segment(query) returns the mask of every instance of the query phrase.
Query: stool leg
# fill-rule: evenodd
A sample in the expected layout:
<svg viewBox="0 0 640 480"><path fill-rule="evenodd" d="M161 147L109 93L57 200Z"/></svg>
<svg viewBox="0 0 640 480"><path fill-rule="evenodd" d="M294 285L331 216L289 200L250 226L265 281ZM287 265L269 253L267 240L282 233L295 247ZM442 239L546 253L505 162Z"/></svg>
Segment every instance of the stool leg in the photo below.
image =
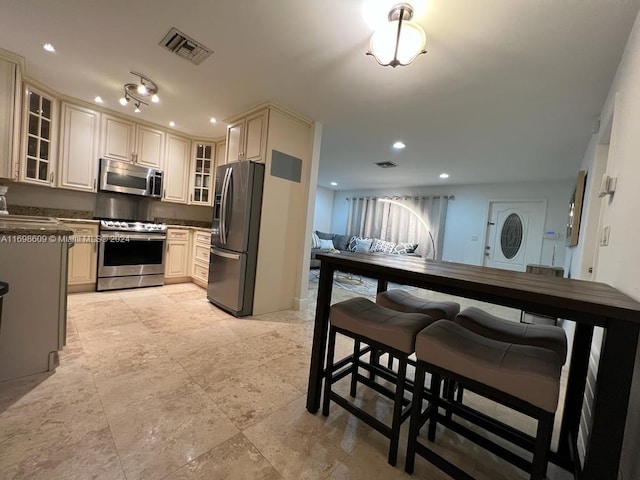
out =
<svg viewBox="0 0 640 480"><path fill-rule="evenodd" d="M458 384L458 388L456 397L456 401L459 403L462 403L463 399L464 389L462 385L460 384Z"/></svg>
<svg viewBox="0 0 640 480"><path fill-rule="evenodd" d="M450 402L454 401L456 382L449 378L444 378L444 395L446 399ZM445 413L447 418L451 421L453 413L451 409L447 408Z"/></svg>
<svg viewBox="0 0 640 480"><path fill-rule="evenodd" d="M420 427L420 419L422 411L422 404L424 388L425 374L425 370L421 362L417 362L414 383L413 395L412 399L410 423L407 447L407 451L405 465L405 472L412 475L414 468L417 439Z"/></svg>
<svg viewBox="0 0 640 480"><path fill-rule="evenodd" d="M353 362L351 372L351 377L350 396L355 398L357 389L357 376L359 363L360 359L359 355L360 351L361 343L359 340L355 340L354 343L353 358Z"/></svg>
<svg viewBox="0 0 640 480"><path fill-rule="evenodd" d="M325 378L323 399L322 416L329 416L330 406L330 396L333 377L333 370L336 336L336 330L332 325L329 331L329 335L327 357L327 364L325 374Z"/></svg>
<svg viewBox="0 0 640 480"><path fill-rule="evenodd" d="M430 406L432 410L431 411L429 417L428 435L427 436L428 440L432 442L435 441L435 436L436 432L438 409L439 407L440 391L442 380L440 374L434 373L432 371L431 388L432 400Z"/></svg>
<svg viewBox="0 0 640 480"><path fill-rule="evenodd" d="M390 354L392 353L388 353L388 357L387 368L392 369L393 367L394 360L393 355Z"/></svg>
<svg viewBox="0 0 640 480"><path fill-rule="evenodd" d="M406 357L404 358L399 358L399 363L394 402L394 406L391 430L390 446L389 450L388 463L393 466L395 466L397 461L397 453L399 440L401 421L401 417L403 406L402 401L404 397L404 384L406 375L407 361Z"/></svg>
<svg viewBox="0 0 640 480"><path fill-rule="evenodd" d="M538 424L530 480L543 480L546 476L548 461L548 453L550 448L554 419L554 414L550 413L544 413L538 420Z"/></svg>
<svg viewBox="0 0 640 480"><path fill-rule="evenodd" d="M370 362L369 360L370 365L375 366L379 366L379 358L380 352L376 349L372 347L371 349L370 356ZM375 381L376 375L374 371L372 370L369 375L369 379L373 381Z"/></svg>

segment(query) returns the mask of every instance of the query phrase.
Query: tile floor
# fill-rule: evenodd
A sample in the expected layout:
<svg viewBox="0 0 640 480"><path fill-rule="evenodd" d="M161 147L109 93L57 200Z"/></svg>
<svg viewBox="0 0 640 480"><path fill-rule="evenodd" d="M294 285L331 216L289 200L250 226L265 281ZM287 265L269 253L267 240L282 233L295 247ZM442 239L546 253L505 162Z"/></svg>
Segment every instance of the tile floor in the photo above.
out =
<svg viewBox="0 0 640 480"><path fill-rule="evenodd" d="M0 479L8 479L232 479L420 479L437 480L448 478L419 457L412 478L403 472L407 423L404 427L398 468L386 464L388 440L334 404L328 418L306 412L305 401L314 307L237 320L206 302L205 291L191 283L144 289L69 295L68 340L57 371L0 383ZM436 448L479 479L524 479L526 475L449 431L440 431ZM467 396L484 410L530 429L531 423L489 402ZM389 403L361 388L358 399L384 419L389 413ZM551 465L550 478L563 480L568 477ZM334 288L334 301L353 295L346 291ZM340 343L339 353L348 353L348 342ZM514 318L515 312L504 309L498 312Z"/></svg>

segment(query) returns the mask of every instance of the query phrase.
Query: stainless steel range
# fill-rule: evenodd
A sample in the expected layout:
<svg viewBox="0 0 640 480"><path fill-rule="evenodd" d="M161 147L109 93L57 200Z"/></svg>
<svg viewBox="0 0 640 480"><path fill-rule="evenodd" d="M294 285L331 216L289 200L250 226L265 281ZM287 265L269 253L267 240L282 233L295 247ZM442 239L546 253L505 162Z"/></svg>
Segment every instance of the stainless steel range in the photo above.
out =
<svg viewBox="0 0 640 480"><path fill-rule="evenodd" d="M98 256L98 272L97 291L162 285L164 281L164 265L165 257L166 225L145 222L102 220L99 227L100 237Z"/></svg>
<svg viewBox="0 0 640 480"><path fill-rule="evenodd" d="M166 236L166 225L153 223L152 206L157 200L142 196L100 191L96 196L94 208L94 218L101 220L99 228L100 238L98 253L98 274L97 291L162 285L164 281L164 271Z"/></svg>

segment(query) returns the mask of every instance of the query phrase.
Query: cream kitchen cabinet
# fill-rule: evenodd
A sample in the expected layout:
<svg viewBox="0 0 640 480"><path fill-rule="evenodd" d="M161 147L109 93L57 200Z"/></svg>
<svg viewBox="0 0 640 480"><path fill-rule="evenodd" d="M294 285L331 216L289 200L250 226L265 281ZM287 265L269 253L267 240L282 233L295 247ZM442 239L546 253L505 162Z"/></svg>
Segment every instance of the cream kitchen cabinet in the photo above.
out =
<svg viewBox="0 0 640 480"><path fill-rule="evenodd" d="M216 166L223 165L221 164L226 164L226 138L223 138L216 142L216 151L215 156L216 162ZM214 180L215 182L215 177Z"/></svg>
<svg viewBox="0 0 640 480"><path fill-rule="evenodd" d="M95 222L80 223L76 222L65 222L65 226L73 231L73 236L74 246L69 250L68 261L68 292L94 291L96 287L97 268L98 226Z"/></svg>
<svg viewBox="0 0 640 480"><path fill-rule="evenodd" d="M168 134L166 140L166 149L164 175L164 190L162 200L172 202L186 204L189 196L190 159L190 140L172 134Z"/></svg>
<svg viewBox="0 0 640 480"><path fill-rule="evenodd" d="M189 281L190 271L190 229L168 228L167 233L165 264L165 270L164 279L170 281L166 283Z"/></svg>
<svg viewBox="0 0 640 480"><path fill-rule="evenodd" d="M265 162L267 136L268 118L269 111L265 109L261 111L236 120L228 126L226 141L226 163L241 160L251 160L261 162Z"/></svg>
<svg viewBox="0 0 640 480"><path fill-rule="evenodd" d="M55 187L56 148L56 140L58 135L57 124L57 102L53 96L30 85L26 85L23 106L23 115L22 146L20 158L20 171L19 180L23 182Z"/></svg>
<svg viewBox="0 0 640 480"><path fill-rule="evenodd" d="M154 168L163 169L164 165L165 132L121 118L103 114L101 125L101 140L100 157L104 157L144 165Z"/></svg>
<svg viewBox="0 0 640 480"><path fill-rule="evenodd" d="M63 102L61 108L61 130L59 160L58 187L75 190L92 192L96 191L98 163L98 155L100 124L100 113L87 108Z"/></svg>
<svg viewBox="0 0 640 480"><path fill-rule="evenodd" d="M19 141L20 109L15 107L19 102L20 85L21 83L20 70L16 62L4 58L0 55L0 178L6 178L14 180L18 180L18 167L14 162L18 159L20 140Z"/></svg>
<svg viewBox="0 0 640 480"><path fill-rule="evenodd" d="M196 230L193 236L193 242L192 246L193 258L192 267L193 265L192 278L193 282L206 289L208 283L209 261L211 242L211 232Z"/></svg>
<svg viewBox="0 0 640 480"><path fill-rule="evenodd" d="M190 175L190 185L189 204L208 206L212 205L213 195L215 169L216 165L215 160L216 147L215 143L207 143L198 141L194 141Z"/></svg>

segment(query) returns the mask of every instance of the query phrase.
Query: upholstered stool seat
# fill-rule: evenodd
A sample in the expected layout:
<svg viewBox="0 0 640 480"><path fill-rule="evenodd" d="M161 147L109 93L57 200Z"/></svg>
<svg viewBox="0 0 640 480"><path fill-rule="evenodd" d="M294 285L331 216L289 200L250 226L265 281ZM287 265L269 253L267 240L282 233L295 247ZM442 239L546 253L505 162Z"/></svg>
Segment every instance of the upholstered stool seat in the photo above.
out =
<svg viewBox="0 0 640 480"><path fill-rule="evenodd" d="M425 421L429 421L429 440L435 440L435 428L438 421L452 428L498 454L503 450L488 440L478 441L478 434L469 431L449 418L440 415L438 410L441 406L462 412L463 407L452 404L434 393L440 391L440 383L443 377L456 381L468 389L474 390L486 397L538 419L538 429L535 441L529 444L535 455L531 464L519 457L515 462L513 453L508 459L521 468L529 468L532 480L544 479L554 417L558 401L562 361L554 351L536 346L522 345L499 341L478 334L456 323L440 320L425 328L416 337L416 350L417 364L412 416L407 457L406 471L412 473L415 452L420 454L455 478L467 478L462 471L418 442L418 430ZM424 381L425 371L432 374L431 390L433 395L430 405L425 414L421 413L422 393L420 386ZM481 421L480 426L497 424Z"/></svg>
<svg viewBox="0 0 640 480"><path fill-rule="evenodd" d="M408 292L401 289L392 289L378 294L376 298L376 303L387 308L407 313L420 313L428 315L435 320L447 318L453 320L460 311L460 304L453 302L444 302L426 301Z"/></svg>
<svg viewBox="0 0 640 480"><path fill-rule="evenodd" d="M404 405L411 404L405 397L407 359L414 351L416 334L434 321L431 317L422 314L402 313L382 307L365 298L353 298L331 306L329 317L330 324L322 415L328 416L330 401L332 400L390 439L388 462L392 465L396 464L399 436L401 423L409 416L410 410L409 406L403 410ZM351 373L351 395L355 397L355 385L359 382L392 399L394 403L391 426L386 425L331 389L332 385ZM367 352L372 352L372 359L377 357L376 351L386 351L400 360L397 374L380 366L375 362L364 363L360 356ZM355 342L353 355L334 364L335 343L337 333L353 338ZM381 384L375 382L375 376L368 378L359 373L360 367L375 373L380 377L395 384L395 390L390 390ZM369 349L360 350L361 342L369 345Z"/></svg>
<svg viewBox="0 0 640 480"><path fill-rule="evenodd" d="M536 346L550 350L556 353L564 365L567 355L567 339L564 331L561 327L546 325L527 324L506 320L490 314L476 307L470 307L465 309L456 316L455 322L480 335L499 341L522 345Z"/></svg>

